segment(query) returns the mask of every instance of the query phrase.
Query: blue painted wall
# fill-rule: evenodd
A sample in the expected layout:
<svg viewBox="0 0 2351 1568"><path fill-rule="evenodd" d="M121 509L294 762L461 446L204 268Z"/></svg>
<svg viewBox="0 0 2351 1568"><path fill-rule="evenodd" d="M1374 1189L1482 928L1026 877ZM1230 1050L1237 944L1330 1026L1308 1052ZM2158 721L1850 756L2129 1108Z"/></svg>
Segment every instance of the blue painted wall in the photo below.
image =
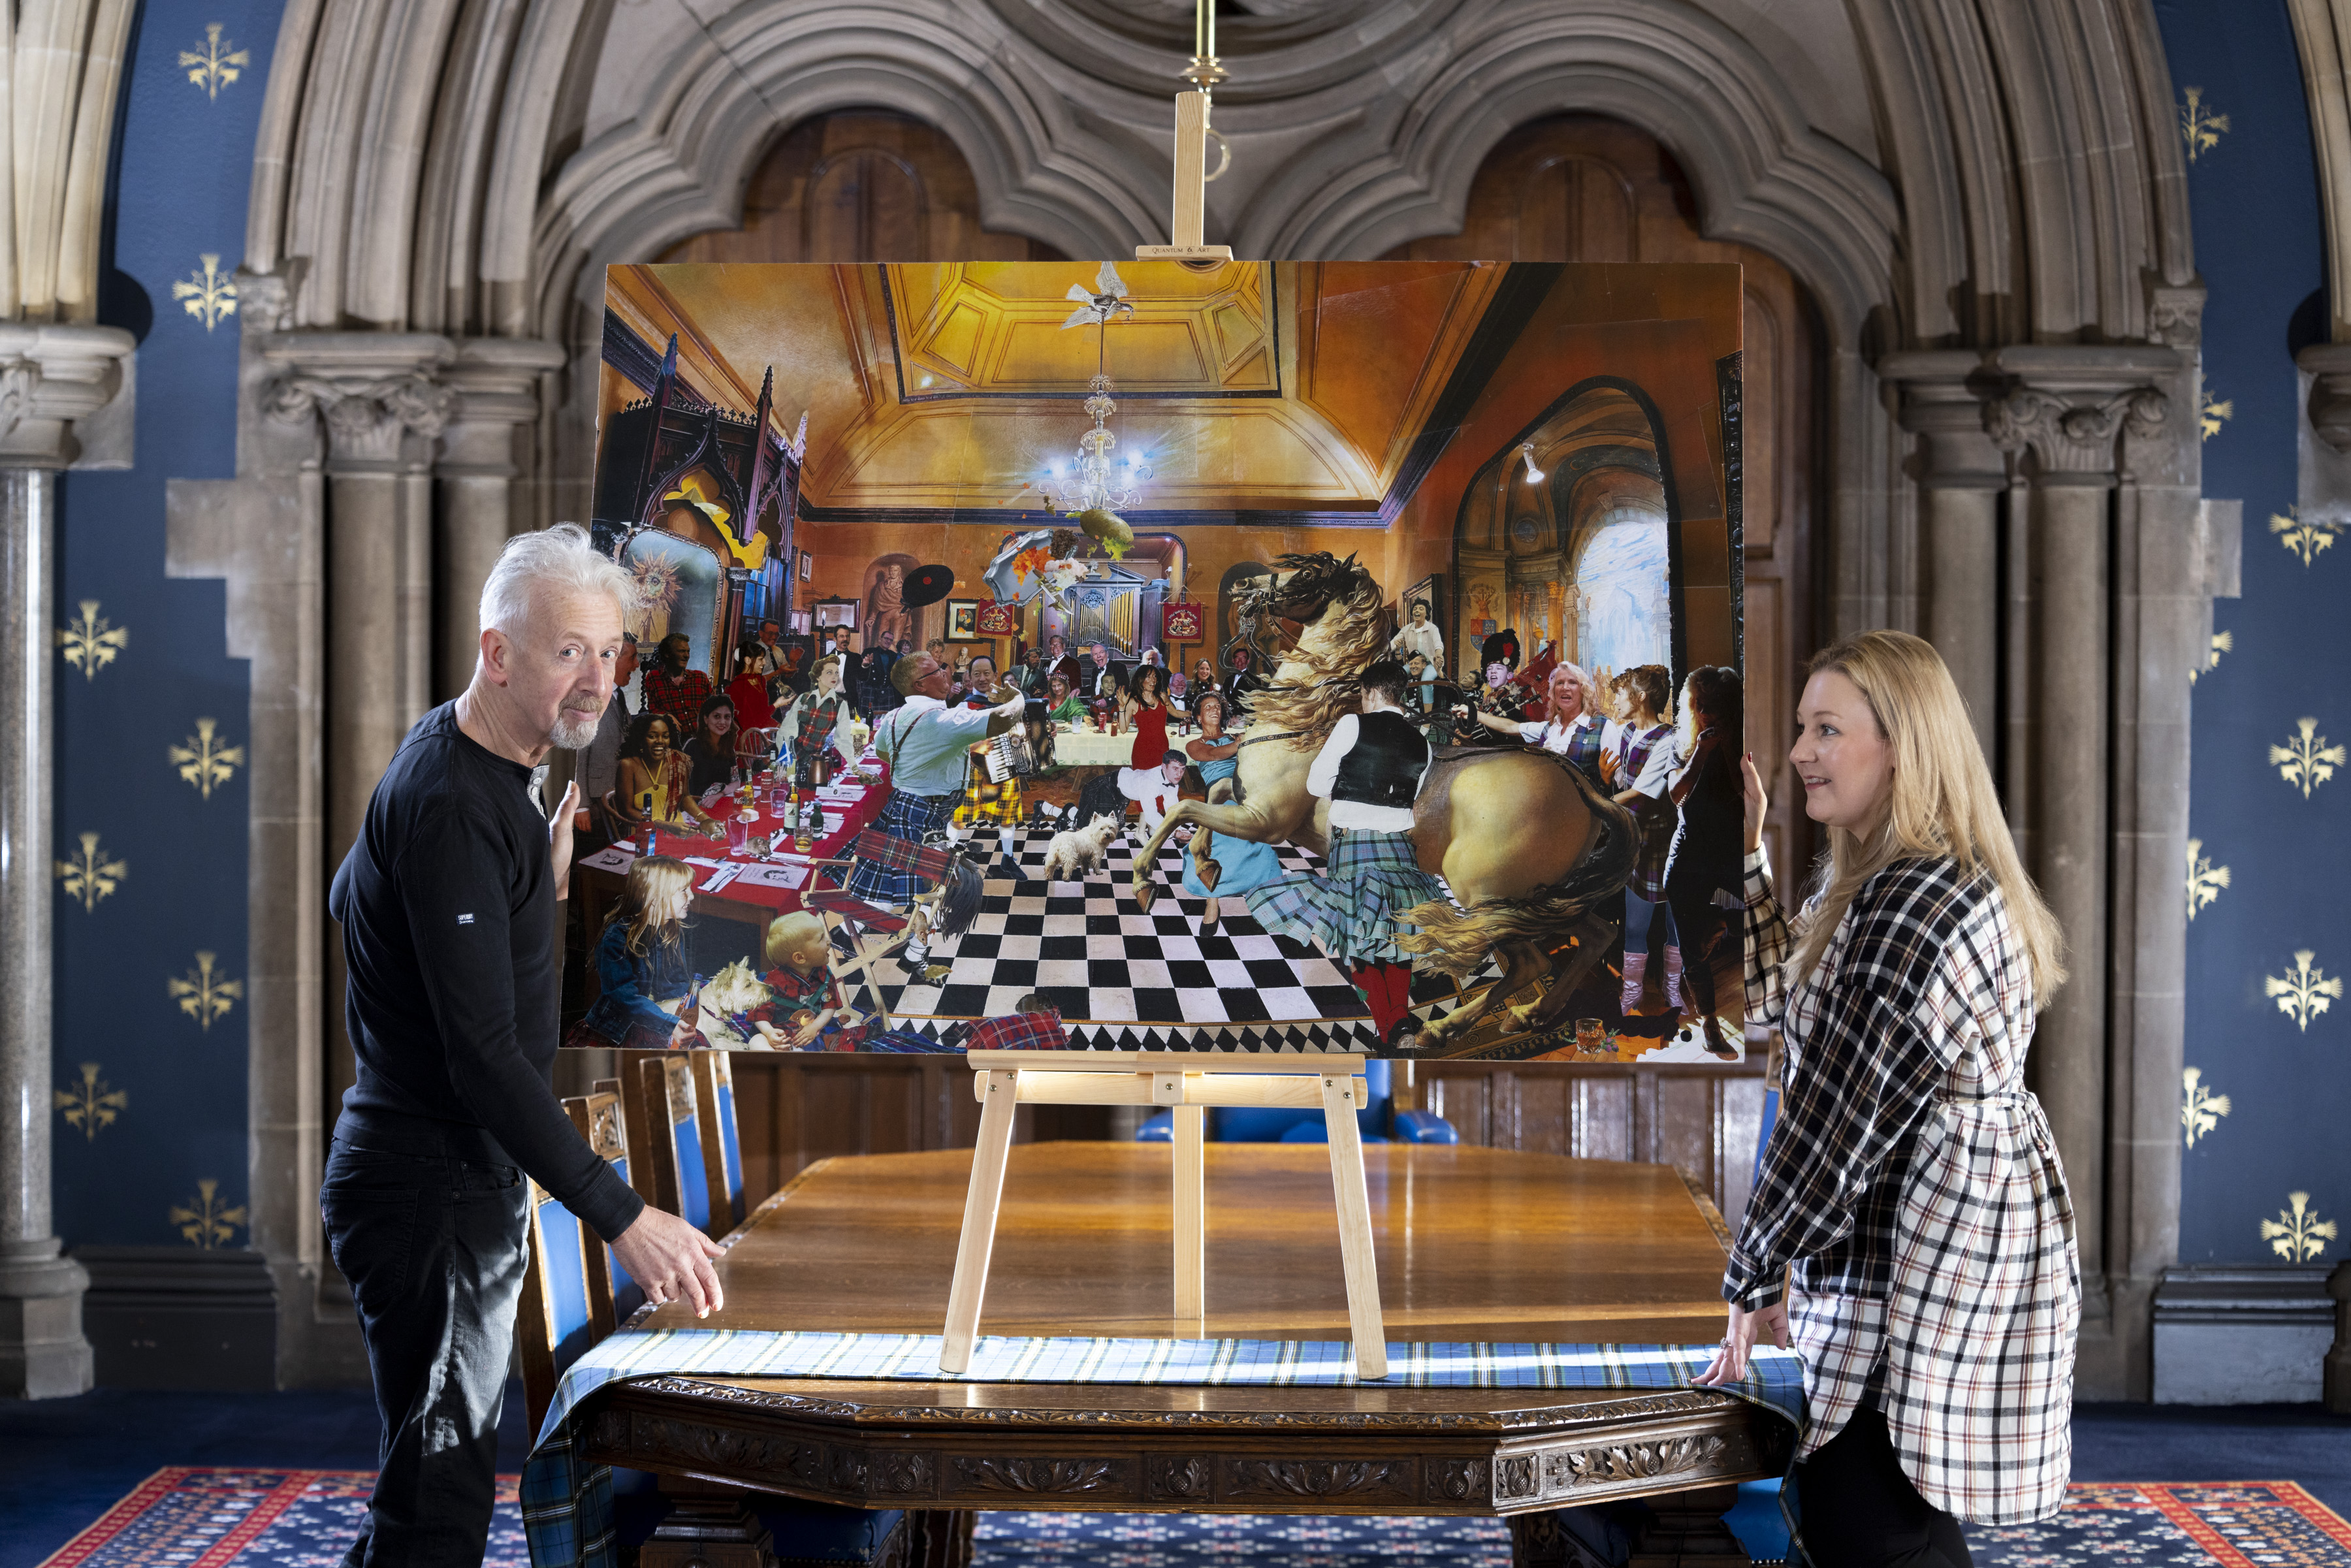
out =
<svg viewBox="0 0 2351 1568"><path fill-rule="evenodd" d="M67 475L61 483L58 621L81 622L83 601L123 640L75 662L72 642L59 649L57 856L78 862L92 832L99 880L57 877L55 1197L57 1231L67 1243L245 1246L247 1163L246 916L248 667L225 654L224 586L165 575L165 481L234 476L238 322L221 289L241 258L255 139L282 0L225 0L203 8L149 5L139 17L120 110L100 319L139 338L135 467ZM202 720L213 720L214 768L203 768ZM95 1063L99 1088L86 1090L83 1063ZM214 955L210 992L197 955Z"/></svg>
<svg viewBox="0 0 2351 1568"><path fill-rule="evenodd" d="M2197 93L2189 180L2197 261L2210 291L2203 335L2206 397L2231 405L2206 420L2205 494L2244 500L2242 599L2218 603L2214 624L2227 643L2195 686L2190 830L2211 870L2188 935L2186 1060L2201 1092L2228 1101L2184 1127L2181 1261L2190 1263L2333 1262L2345 1255L2351 1234L2330 1240L2314 1227L2351 1218L2351 1006L2337 977L2351 968L2351 917L2340 891L2351 883L2351 767L2305 790L2272 749L2300 743L2298 720L2313 717L2324 745L2351 743L2351 540L2338 529L2294 539L2300 408L2294 350L2326 335L2323 225L2302 77L2283 0L2157 0L2187 138L2190 89ZM2323 1010L2283 1011L2300 981L2295 953L2308 949ZM2297 1224L2291 1194L2307 1195Z"/></svg>

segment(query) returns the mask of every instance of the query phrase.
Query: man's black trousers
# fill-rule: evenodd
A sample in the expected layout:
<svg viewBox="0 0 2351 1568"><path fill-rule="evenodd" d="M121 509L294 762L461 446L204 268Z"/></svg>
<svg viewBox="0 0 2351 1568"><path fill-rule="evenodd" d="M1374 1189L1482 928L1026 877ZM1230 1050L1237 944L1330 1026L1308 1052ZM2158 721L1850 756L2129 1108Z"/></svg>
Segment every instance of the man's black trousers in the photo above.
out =
<svg viewBox="0 0 2351 1568"><path fill-rule="evenodd" d="M528 1188L515 1166L484 1160L355 1147L339 1135L331 1144L320 1201L332 1259L350 1285L367 1347L381 1424L381 1470L362 1532L345 1560L348 1568L477 1568L485 1554L494 1500L496 1431L512 1354L515 1317L525 1270Z"/></svg>
<svg viewBox="0 0 2351 1568"><path fill-rule="evenodd" d="M1804 1546L1816 1568L1972 1568L1965 1536L1954 1517L1926 1501L1903 1470L1875 1394L1866 1396L1841 1432L1795 1468L1791 1479L1798 1490Z"/></svg>

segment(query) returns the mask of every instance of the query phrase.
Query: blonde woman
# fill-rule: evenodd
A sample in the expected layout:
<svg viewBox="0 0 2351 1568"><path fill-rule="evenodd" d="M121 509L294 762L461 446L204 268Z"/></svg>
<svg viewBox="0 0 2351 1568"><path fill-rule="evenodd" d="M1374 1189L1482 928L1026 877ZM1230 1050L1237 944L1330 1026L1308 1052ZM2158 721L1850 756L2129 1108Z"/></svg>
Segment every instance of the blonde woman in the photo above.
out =
<svg viewBox="0 0 2351 1568"><path fill-rule="evenodd" d="M2070 1401L2081 1292L2073 1213L2053 1134L2022 1077L2037 1010L2065 978L2059 926L2020 863L1964 706L1940 657L1917 637L1878 630L1844 639L1813 660L1790 759L1831 846L1815 890L1792 921L1783 919L1761 844L1765 792L1750 755L1743 764L1749 1016L1784 1031L1785 1096L1725 1279L1729 1331L1702 1383L1737 1379L1759 1339L1803 1354L1809 1420L1794 1469L1806 1552L1820 1568L1900 1563L1932 1568L1970 1563L1957 1520L2008 1526L2056 1513L2070 1470Z"/></svg>

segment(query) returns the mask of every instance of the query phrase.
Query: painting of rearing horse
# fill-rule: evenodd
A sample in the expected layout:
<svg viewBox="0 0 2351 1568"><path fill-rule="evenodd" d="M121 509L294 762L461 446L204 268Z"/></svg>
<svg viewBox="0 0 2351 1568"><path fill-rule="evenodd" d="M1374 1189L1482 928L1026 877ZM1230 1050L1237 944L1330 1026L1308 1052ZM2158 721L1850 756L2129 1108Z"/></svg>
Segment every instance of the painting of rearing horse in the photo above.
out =
<svg viewBox="0 0 2351 1568"><path fill-rule="evenodd" d="M1571 976L1598 956L1590 937L1575 940L1578 924L1626 883L1635 848L1631 817L1562 758L1531 748L1438 751L1415 806L1414 846L1419 867L1442 877L1453 897L1415 906L1404 946L1457 981L1466 981L1495 957L1503 972L1480 1002L1425 1026L1414 1040L1414 1054L1443 1056L1487 1014L1537 981L1552 981L1511 1021L1528 1030L1553 1025L1574 990ZM1269 619L1288 634L1288 645L1268 688L1253 695L1239 749L1237 798L1217 804L1187 799L1175 807L1134 859L1134 895L1146 912L1159 892L1151 869L1170 835L1186 824L1241 839L1327 853L1329 803L1307 789L1309 767L1335 723L1361 707L1361 673L1379 657L1392 631L1380 584L1354 558L1318 552L1277 557L1274 572L1247 591L1238 610L1245 618Z"/></svg>

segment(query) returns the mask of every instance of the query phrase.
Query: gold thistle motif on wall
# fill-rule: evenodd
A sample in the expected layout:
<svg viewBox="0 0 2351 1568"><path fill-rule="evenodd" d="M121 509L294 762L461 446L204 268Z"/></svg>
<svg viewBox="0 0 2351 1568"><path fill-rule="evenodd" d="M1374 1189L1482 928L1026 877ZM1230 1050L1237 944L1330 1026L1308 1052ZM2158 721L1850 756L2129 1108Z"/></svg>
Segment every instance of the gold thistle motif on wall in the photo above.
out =
<svg viewBox="0 0 2351 1568"><path fill-rule="evenodd" d="M2201 1082L2201 1071L2189 1066L2183 1071L2184 1096L2181 1117L2187 1146L2192 1148L2199 1138L2213 1132L2220 1119L2231 1113L2231 1104L2230 1096L2211 1093Z"/></svg>
<svg viewBox="0 0 2351 1568"><path fill-rule="evenodd" d="M77 857L55 862L55 871L68 897L82 904L86 912L94 911L95 904L113 894L127 876L127 863L109 857L99 850L100 835L93 831L79 834L80 852Z"/></svg>
<svg viewBox="0 0 2351 1568"><path fill-rule="evenodd" d="M2191 839L2187 841L2187 870L2186 887L2188 917L2192 922L2200 909L2215 902L2220 891L2230 886L2231 874L2229 866L2213 866L2209 857L2201 855L2201 840Z"/></svg>
<svg viewBox="0 0 2351 1568"><path fill-rule="evenodd" d="M2297 555L2306 567L2312 566L2317 555L2330 549L2346 525L2339 521L2307 520L2301 518L2298 508L2290 508L2287 516L2272 515L2269 529L2288 551Z"/></svg>
<svg viewBox="0 0 2351 1568"><path fill-rule="evenodd" d="M188 72L188 81L207 91L209 100L216 101L221 88L237 81L242 70L250 65L249 52L234 47L233 41L223 38L225 24L207 24L205 45L199 50L181 50L178 65Z"/></svg>
<svg viewBox="0 0 2351 1568"><path fill-rule="evenodd" d="M216 721L209 716L195 719L196 734L189 737L186 745L169 747L169 760L177 766L181 779L198 789L202 798L208 800L214 787L226 784L246 759L246 748L217 744Z"/></svg>
<svg viewBox="0 0 2351 1568"><path fill-rule="evenodd" d="M2275 1000L2279 1010L2294 1019L2299 1030L2305 1032L2310 1020L2330 1009L2332 1000L2345 997L2345 980L2340 977L2328 977L2314 962L2314 950L2296 950L2294 966L2283 976L2264 976L2264 995Z"/></svg>
<svg viewBox="0 0 2351 1568"><path fill-rule="evenodd" d="M2231 129L2229 115L2212 112L2204 103L2202 88L2191 86L2184 89L2185 100L2179 110L2179 120L2189 160L2192 164L2203 153L2215 148L2222 134Z"/></svg>
<svg viewBox="0 0 2351 1568"><path fill-rule="evenodd" d="M2220 433L2224 423L2233 417L2233 400L2218 399L2207 389L2200 396L2199 417L2200 439L2208 439Z"/></svg>
<svg viewBox="0 0 2351 1568"><path fill-rule="evenodd" d="M55 1092L55 1104L68 1124L82 1133L87 1141L93 1141L99 1129L111 1124L127 1104L127 1092L112 1089L101 1077L99 1063L84 1062L79 1065L80 1081Z"/></svg>
<svg viewBox="0 0 2351 1568"><path fill-rule="evenodd" d="M111 664L127 643L128 627L114 627L99 613L100 601L79 601L78 618L57 631L57 640L67 663L83 673L87 680L94 680L97 672Z"/></svg>
<svg viewBox="0 0 2351 1568"><path fill-rule="evenodd" d="M2269 760L2289 785L2298 787L2306 800L2316 787L2333 779L2335 768L2351 762L2351 747L2327 744L2326 737L2316 733L2318 720L2305 716L2296 720L2298 733L2283 744L2270 747Z"/></svg>
<svg viewBox="0 0 2351 1568"><path fill-rule="evenodd" d="M2191 686L2197 682L2201 673L2216 668L2222 655L2233 651L2233 632L2223 631L2212 633L2205 663L2200 670L2191 670L2189 675Z"/></svg>
<svg viewBox="0 0 2351 1568"><path fill-rule="evenodd" d="M235 1228L248 1224L248 1211L246 1206L223 1207L219 1201L217 1179L204 1177L197 1182L198 1196L187 1204L172 1206L168 1212L171 1222L179 1227L183 1238L201 1249L214 1249L233 1241Z"/></svg>
<svg viewBox="0 0 2351 1568"><path fill-rule="evenodd" d="M2308 1207L2309 1193L2297 1191L2288 1194L2289 1208L2279 1210L2278 1219L2260 1221L2260 1236L2270 1243L2273 1252L2291 1262L2305 1262L2322 1256L2328 1241L2337 1239L2338 1222L2320 1219Z"/></svg>
<svg viewBox="0 0 2351 1568"><path fill-rule="evenodd" d="M243 996L243 982L215 972L216 955L207 950L195 953L196 966L185 977L167 980L167 989L184 1013L196 1020L206 1033L212 1022L227 1014Z"/></svg>
<svg viewBox="0 0 2351 1568"><path fill-rule="evenodd" d="M209 334L222 319L235 314L237 308L237 288L233 277L218 273L219 255L207 253L200 255L201 269L192 272L190 278L172 284L172 298L182 300L185 312L201 319Z"/></svg>

